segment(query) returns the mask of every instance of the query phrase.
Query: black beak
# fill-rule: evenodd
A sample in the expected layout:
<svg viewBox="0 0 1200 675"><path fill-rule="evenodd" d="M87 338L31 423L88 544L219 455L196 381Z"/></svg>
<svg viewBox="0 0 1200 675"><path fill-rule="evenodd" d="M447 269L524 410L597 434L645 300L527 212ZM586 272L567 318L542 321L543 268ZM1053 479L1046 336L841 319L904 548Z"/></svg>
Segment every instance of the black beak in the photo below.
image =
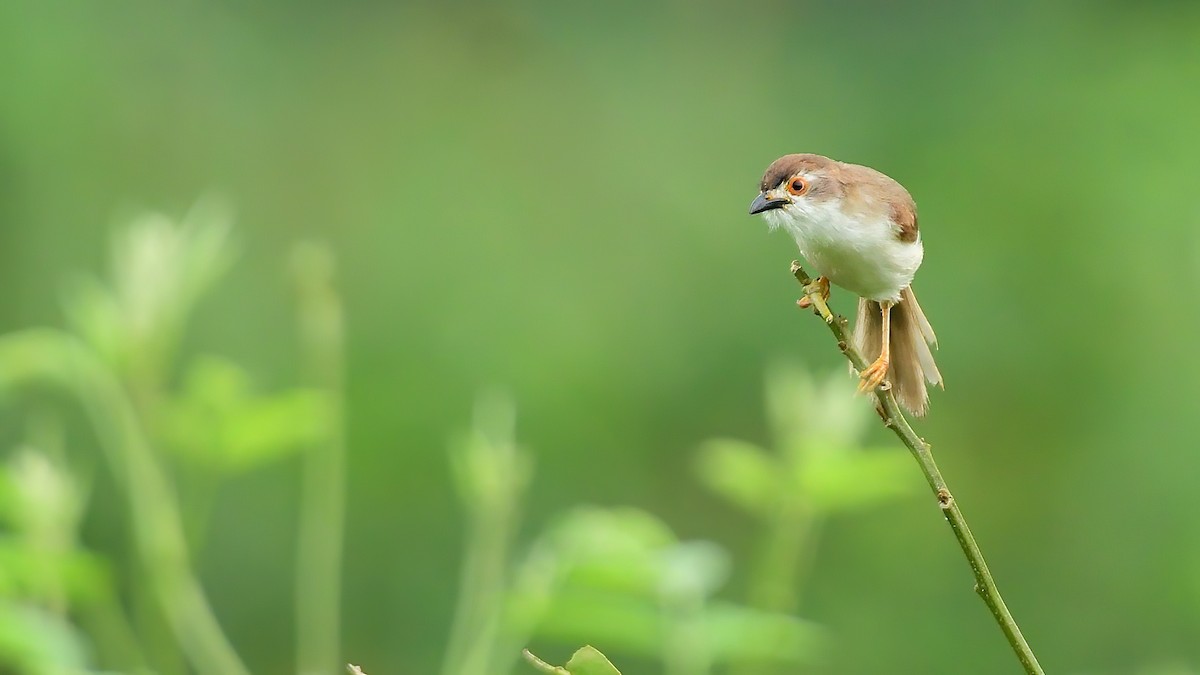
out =
<svg viewBox="0 0 1200 675"><path fill-rule="evenodd" d="M749 214L753 215L767 211L780 208L789 203L789 200L785 198L767 198L765 193L760 193L752 202L749 209Z"/></svg>

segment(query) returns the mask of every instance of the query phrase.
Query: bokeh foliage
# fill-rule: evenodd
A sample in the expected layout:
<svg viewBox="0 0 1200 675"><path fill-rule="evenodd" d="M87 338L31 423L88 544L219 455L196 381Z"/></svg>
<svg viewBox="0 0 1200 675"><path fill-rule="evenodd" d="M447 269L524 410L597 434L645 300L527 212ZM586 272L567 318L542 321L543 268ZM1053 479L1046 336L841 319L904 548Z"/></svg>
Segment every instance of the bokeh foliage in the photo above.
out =
<svg viewBox="0 0 1200 675"><path fill-rule="evenodd" d="M348 480L343 652L370 673L437 671L458 591L464 520L444 448L483 388L500 382L520 406L520 439L536 456L515 541L525 546L577 504L627 505L655 515L682 541L716 541L736 562L718 600L748 600L763 545L750 494L708 491L692 467L704 439L732 437L783 450L763 411L762 373L783 356L817 372L844 367L822 331L790 308L797 292L786 271L794 246L743 215L762 167L783 151L810 150L877 166L907 184L919 203L928 259L915 282L939 336L947 387L922 425L1027 636L1049 670L1092 673L1173 672L1200 665L1200 534L1189 515L1200 509L1195 431L1200 320L1187 306L1200 285L1200 225L1193 184L1200 167L1200 6L1185 2L839 3L358 3L159 3L122 0L97 4L19 1L0 5L0 333L83 324L123 378L147 377L119 364L135 323L125 315L114 326L60 307L79 269L98 275L108 262L110 233L152 209L182 215L202 190L218 188L236 208L240 258L194 310L171 355L147 334L137 358L162 365L154 388L181 395L154 433L172 459L196 571L233 645L256 674L291 671L298 459L279 450L224 468L193 463L195 416L218 415L214 391L233 391L234 414L204 432L252 448L235 417L270 415L275 404L304 420L281 434L321 433L318 394L306 383L288 267L293 242L315 236L331 243L346 304ZM1011 672L1010 657L976 598L945 527L921 498L832 516L807 567L797 612L829 630L828 658L838 672ZM42 387L0 407L0 438L9 471L49 471L85 511L61 508L55 528L80 538L39 552L77 570L97 607L129 571L124 496L84 411ZM42 612L0 624L0 645L16 626L47 626L43 648L74 659L78 637ZM764 470L756 454L707 449L729 474ZM41 363L48 373L71 361L30 348L5 380ZM73 591L26 578L20 592L48 603ZM657 669L599 645L626 674ZM866 447L893 446L887 434L867 426ZM556 658L594 637L563 636Z"/></svg>
<svg viewBox="0 0 1200 675"><path fill-rule="evenodd" d="M165 386L180 339L204 288L218 279L232 254L226 213L201 204L178 225L162 214L139 217L114 239L112 282L77 283L65 301L76 330L33 329L0 336L0 394L18 400L40 386L74 397L87 413L124 502L127 540L98 556L80 546L79 532L87 494L74 482L72 463L90 466L61 448L62 416L46 413L55 432L52 452L26 447L0 475L0 504L11 533L4 539L0 615L0 665L17 673L61 675L90 672L195 672L212 675L250 673L219 623L191 561L202 549L211 509L221 484L303 448L306 477L298 510L296 666L303 672L327 671L339 653L343 479L335 422L340 391L338 301L330 284L331 260L311 243L297 249L301 315L312 361L325 363L326 389L255 394L248 373L228 359L200 355L182 370L178 388ZM764 546L746 605L715 598L730 578L730 554L716 542L680 540L665 522L642 509L577 506L556 521L523 552L514 552L524 498L532 476L532 455L517 444L515 406L500 393L480 398L471 430L453 444L449 457L468 522L457 603L443 662L444 675L481 675L510 671L522 644L531 639L592 637L627 653L662 663L667 674L703 675L724 664L766 674L821 663L826 639L816 625L795 617L799 567L817 549L816 528L826 515L904 493L899 451L856 452L868 410L853 400L847 378L838 375L819 387L791 368L775 368L766 399L781 449L775 456L746 442L723 439L708 441L700 454L700 476L720 495L746 509L764 525ZM584 648L567 662L566 673L613 669L597 650ZM105 564L128 556L133 568L114 580Z"/></svg>

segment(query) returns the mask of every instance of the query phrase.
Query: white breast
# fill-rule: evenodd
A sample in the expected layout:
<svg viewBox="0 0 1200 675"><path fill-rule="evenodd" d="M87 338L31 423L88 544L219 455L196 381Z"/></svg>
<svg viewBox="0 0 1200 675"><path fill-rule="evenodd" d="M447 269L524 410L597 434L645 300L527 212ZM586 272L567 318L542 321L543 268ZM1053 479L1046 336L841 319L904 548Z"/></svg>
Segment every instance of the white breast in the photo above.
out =
<svg viewBox="0 0 1200 675"><path fill-rule="evenodd" d="M923 247L919 240L912 242L900 242L897 226L887 216L874 219L848 216L834 203L816 204L805 201L764 213L771 228L782 227L792 234L802 254L818 274L826 277L833 283L868 299L898 301L901 291L910 285L923 257Z"/></svg>

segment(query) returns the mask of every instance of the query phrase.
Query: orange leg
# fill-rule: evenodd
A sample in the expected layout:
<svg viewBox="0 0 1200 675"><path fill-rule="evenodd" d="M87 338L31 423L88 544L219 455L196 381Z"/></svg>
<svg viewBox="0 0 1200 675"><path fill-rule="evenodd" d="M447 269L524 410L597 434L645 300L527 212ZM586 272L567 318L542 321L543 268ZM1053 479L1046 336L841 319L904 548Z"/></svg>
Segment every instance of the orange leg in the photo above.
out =
<svg viewBox="0 0 1200 675"><path fill-rule="evenodd" d="M858 393L873 392L884 380L890 367L890 313L892 306L892 302L882 302L881 306L882 314L882 338L881 353L877 359L859 374L861 379L858 389Z"/></svg>

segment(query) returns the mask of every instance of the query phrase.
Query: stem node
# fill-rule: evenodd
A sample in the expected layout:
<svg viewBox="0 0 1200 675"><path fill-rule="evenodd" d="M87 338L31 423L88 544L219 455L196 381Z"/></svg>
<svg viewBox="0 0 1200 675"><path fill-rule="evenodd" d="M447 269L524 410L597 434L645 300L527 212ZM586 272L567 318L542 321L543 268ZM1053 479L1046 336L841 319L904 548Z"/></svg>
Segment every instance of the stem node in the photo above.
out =
<svg viewBox="0 0 1200 675"><path fill-rule="evenodd" d="M936 494L939 505L943 510L949 509L953 503L953 498L950 492L944 488L940 488Z"/></svg>

